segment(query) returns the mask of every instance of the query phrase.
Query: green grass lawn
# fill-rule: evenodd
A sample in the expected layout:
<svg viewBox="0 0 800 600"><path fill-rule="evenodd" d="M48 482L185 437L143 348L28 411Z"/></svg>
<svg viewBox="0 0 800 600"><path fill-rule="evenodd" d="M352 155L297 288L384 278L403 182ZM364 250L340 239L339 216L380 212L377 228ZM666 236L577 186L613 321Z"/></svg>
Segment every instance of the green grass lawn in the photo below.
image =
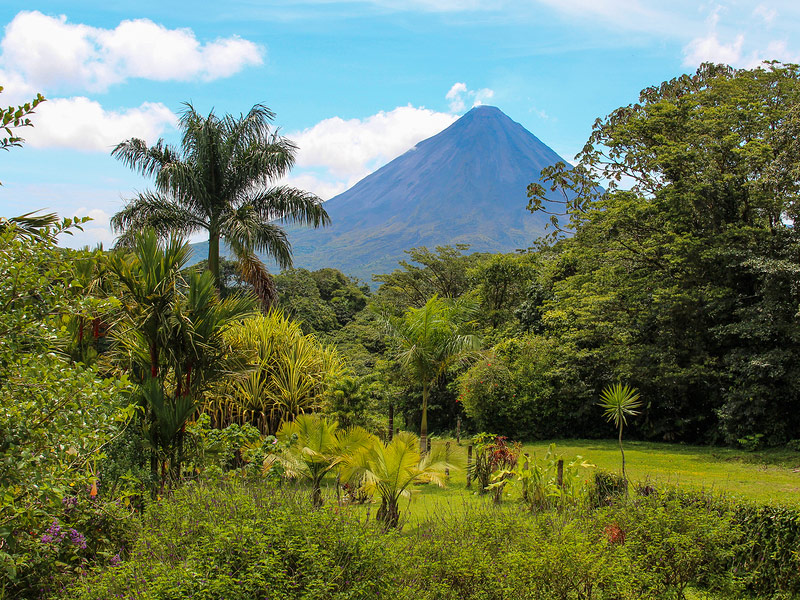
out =
<svg viewBox="0 0 800 600"><path fill-rule="evenodd" d="M723 448L629 441L624 443L628 475L632 480L717 492L758 501L791 504L800 503L800 453L780 450L751 453ZM406 500L401 503L401 511L407 518L410 527L431 517L446 518L448 513L462 512L465 504L489 503L489 496L479 496L475 484L467 491L465 473L460 471L452 474L447 489L442 489L432 485L416 485L410 505ZM616 440L556 440L556 452L568 459L578 454L602 470L616 471L620 470L620 454ZM538 442L524 445L524 451L542 458L551 442ZM466 454L466 445L462 443L460 450ZM373 513L378 507L374 505L370 509Z"/></svg>

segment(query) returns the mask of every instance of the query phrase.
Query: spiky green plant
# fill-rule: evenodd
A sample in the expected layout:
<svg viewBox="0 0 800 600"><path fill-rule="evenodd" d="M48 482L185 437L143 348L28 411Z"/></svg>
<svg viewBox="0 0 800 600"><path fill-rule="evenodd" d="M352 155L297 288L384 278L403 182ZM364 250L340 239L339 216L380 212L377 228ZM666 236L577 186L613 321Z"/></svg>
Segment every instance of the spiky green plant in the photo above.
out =
<svg viewBox="0 0 800 600"><path fill-rule="evenodd" d="M618 429L619 437L619 443L622 459L622 478L627 482L624 451L622 441L623 428L627 423L627 417L639 415L637 408L641 407L640 395L636 389L618 382L605 388L601 393L600 407L604 409L604 416L608 422L613 422Z"/></svg>
<svg viewBox="0 0 800 600"><path fill-rule="evenodd" d="M278 431L277 439L290 444L283 453L269 456L265 464L267 470L276 464L281 464L287 477L305 479L310 482L312 490L312 504L316 509L323 504L321 484L325 476L343 463L351 459L354 454L379 442L376 437L360 427L353 427L345 430L339 428L337 422L328 420L318 414L298 415L293 421L285 422Z"/></svg>
<svg viewBox="0 0 800 600"><path fill-rule="evenodd" d="M361 485L369 495L376 493L381 497L381 505L375 517L389 528L398 527L400 521L399 502L400 498L410 498L412 486L417 483L432 483L445 488L447 471L460 468L462 464L459 456L448 452L442 446L434 447L432 452L420 454L418 437L410 433L401 431L387 445L376 439L372 445L354 455L347 463L343 471L344 478Z"/></svg>

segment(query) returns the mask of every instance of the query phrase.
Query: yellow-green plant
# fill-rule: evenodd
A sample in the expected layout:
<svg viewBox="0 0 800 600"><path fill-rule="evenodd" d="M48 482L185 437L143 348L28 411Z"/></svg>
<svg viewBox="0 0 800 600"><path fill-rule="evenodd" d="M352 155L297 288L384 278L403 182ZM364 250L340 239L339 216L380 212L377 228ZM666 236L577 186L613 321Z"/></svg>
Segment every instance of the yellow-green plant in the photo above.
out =
<svg viewBox="0 0 800 600"><path fill-rule="evenodd" d="M441 446L434 446L433 451L420 456L418 437L405 431L395 436L390 443L385 444L375 438L372 445L354 455L347 463L343 470L343 475L346 480L359 482L368 494L378 493L381 498L381 505L376 516L388 528L399 527L399 501L401 497L410 498L412 485L416 483L433 483L445 488L447 471L462 467L458 457Z"/></svg>
<svg viewBox="0 0 800 600"><path fill-rule="evenodd" d="M268 456L264 465L267 472L277 464L282 465L284 474L288 477L308 480L312 488L312 505L319 508L323 503L321 483L325 476L344 462L352 459L353 455L364 449L380 443L374 436L362 428L354 427L345 430L339 428L337 422L328 420L317 414L298 415L293 421L282 423L277 435L278 440L288 444L285 451L277 455Z"/></svg>
<svg viewBox="0 0 800 600"><path fill-rule="evenodd" d="M275 309L265 314L242 321L228 331L228 342L251 353L252 368L241 377L232 378L216 388L208 407L216 423L220 425L233 421L248 422L260 428L263 433L274 433L281 423L302 414L312 412L320 408L324 393L332 379L343 370L342 361L333 347L323 345L312 335L305 335L298 324Z"/></svg>

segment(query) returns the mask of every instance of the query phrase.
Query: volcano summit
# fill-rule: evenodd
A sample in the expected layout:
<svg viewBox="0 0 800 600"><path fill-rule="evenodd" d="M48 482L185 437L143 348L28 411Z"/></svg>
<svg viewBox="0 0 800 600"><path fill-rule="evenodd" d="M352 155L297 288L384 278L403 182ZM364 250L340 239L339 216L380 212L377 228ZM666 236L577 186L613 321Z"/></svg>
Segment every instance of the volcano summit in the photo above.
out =
<svg viewBox="0 0 800 600"><path fill-rule="evenodd" d="M325 205L332 222L329 227L314 230L291 227L288 231L293 249L295 266L311 269L333 267L370 282L372 274L389 272L396 268L398 260L405 258L404 250L417 246L469 244L471 251L506 252L528 247L544 230L547 216L527 212L527 184L538 180L541 169L563 159L535 136L495 107L478 105L442 132L424 141L360 181L347 191L327 201Z"/></svg>

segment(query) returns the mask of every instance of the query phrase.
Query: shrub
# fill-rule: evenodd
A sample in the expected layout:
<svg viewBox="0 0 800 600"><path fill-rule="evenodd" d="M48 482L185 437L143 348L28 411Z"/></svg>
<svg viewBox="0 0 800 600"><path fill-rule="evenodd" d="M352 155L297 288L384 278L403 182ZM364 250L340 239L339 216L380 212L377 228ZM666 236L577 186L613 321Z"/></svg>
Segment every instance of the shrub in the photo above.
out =
<svg viewBox="0 0 800 600"><path fill-rule="evenodd" d="M492 475L498 471L509 471L514 468L521 450L521 445L517 442L508 444L506 437L484 432L476 435L472 440L475 452L474 462L469 467L471 476L478 484L480 494L486 493L492 480ZM497 502L498 494L502 494L502 485L497 485L492 488Z"/></svg>
<svg viewBox="0 0 800 600"><path fill-rule="evenodd" d="M339 513L333 510L310 510L309 498L269 487L230 482L213 486L189 485L178 491L175 496L152 505L143 517L141 533L127 560L99 575L85 580L67 594L81 600L132 597L148 600L176 600L180 598L273 599L308 599L331 600L381 597L392 583L385 575L393 569L384 548L386 537L371 526L363 525L349 513Z"/></svg>
<svg viewBox="0 0 800 600"><path fill-rule="evenodd" d="M624 552L603 540L594 527L589 514L569 512L558 515L551 513L532 516L514 509L470 508L461 514L427 524L408 540L403 555L407 557L400 579L399 597L403 599L438 600L562 600L584 598L621 600L635 598L629 576L634 566Z"/></svg>
<svg viewBox="0 0 800 600"><path fill-rule="evenodd" d="M736 586L732 565L740 538L740 529L734 522L732 513L719 511L700 503L687 503L656 493L611 509L603 509L597 514L601 523L606 522L604 530L609 537L621 542L631 559L640 569L639 582L640 590L659 598L682 598L687 587L691 585L729 592Z"/></svg>

